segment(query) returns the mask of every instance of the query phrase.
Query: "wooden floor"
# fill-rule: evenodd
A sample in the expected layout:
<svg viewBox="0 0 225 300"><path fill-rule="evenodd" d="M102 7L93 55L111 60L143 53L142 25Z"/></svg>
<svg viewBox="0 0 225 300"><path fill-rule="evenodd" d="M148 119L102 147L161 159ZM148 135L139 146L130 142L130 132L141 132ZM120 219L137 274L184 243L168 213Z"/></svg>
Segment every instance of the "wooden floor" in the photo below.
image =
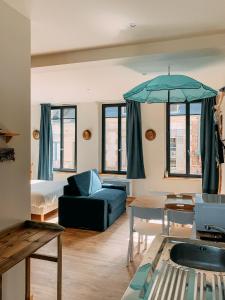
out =
<svg viewBox="0 0 225 300"><path fill-rule="evenodd" d="M128 218L126 213L107 230L101 233L90 231L71 229L67 229L63 235L63 300L120 300L132 277L137 266L140 261L136 260L136 264L131 265L128 270L126 266L126 258L128 238ZM32 260L32 293L35 300L56 300L56 263L44 262L37 260ZM40 252L55 255L56 243L53 241Z"/></svg>

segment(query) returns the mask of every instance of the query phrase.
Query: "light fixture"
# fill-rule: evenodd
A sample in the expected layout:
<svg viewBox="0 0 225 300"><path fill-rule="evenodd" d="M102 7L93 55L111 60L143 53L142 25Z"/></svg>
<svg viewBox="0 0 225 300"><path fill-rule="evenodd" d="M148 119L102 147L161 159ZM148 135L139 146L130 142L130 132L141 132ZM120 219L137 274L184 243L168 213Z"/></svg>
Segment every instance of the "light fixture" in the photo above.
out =
<svg viewBox="0 0 225 300"><path fill-rule="evenodd" d="M133 29L137 26L136 24L132 22L132 23L129 24L129 26L132 30Z"/></svg>

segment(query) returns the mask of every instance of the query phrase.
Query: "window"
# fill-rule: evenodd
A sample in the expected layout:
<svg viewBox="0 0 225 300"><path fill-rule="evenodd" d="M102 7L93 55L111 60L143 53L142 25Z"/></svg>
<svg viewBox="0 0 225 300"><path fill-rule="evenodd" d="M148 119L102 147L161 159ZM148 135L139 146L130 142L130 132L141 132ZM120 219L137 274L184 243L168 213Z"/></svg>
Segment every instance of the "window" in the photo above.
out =
<svg viewBox="0 0 225 300"><path fill-rule="evenodd" d="M125 174L127 169L126 146L126 104L110 104L108 105L103 105L102 108L102 173L108 173Z"/></svg>
<svg viewBox="0 0 225 300"><path fill-rule="evenodd" d="M201 107L201 102L195 102L193 103L171 103L167 104L167 165L168 175L171 176L197 177L201 177L201 166L200 143L200 129Z"/></svg>
<svg viewBox="0 0 225 300"><path fill-rule="evenodd" d="M76 119L77 121L76 114L76 106L56 106L51 108L51 118L53 137L53 169L56 171L76 171Z"/></svg>

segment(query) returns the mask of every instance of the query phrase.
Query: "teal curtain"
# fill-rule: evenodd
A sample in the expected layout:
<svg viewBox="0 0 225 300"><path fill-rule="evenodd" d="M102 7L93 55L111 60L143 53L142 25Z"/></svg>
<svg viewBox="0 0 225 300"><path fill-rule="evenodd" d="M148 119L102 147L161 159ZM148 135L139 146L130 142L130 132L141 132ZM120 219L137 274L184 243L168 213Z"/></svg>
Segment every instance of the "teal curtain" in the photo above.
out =
<svg viewBox="0 0 225 300"><path fill-rule="evenodd" d="M53 178L53 141L52 136L51 115L51 105L49 104L41 104L41 114L40 133L39 154L38 178L38 179L43 180L52 180Z"/></svg>
<svg viewBox="0 0 225 300"><path fill-rule="evenodd" d="M202 189L203 193L218 194L219 170L217 163L216 140L216 126L214 118L214 106L217 98L213 97L202 100L201 123L201 132L200 136L201 140L201 148L202 170Z"/></svg>
<svg viewBox="0 0 225 300"><path fill-rule="evenodd" d="M127 111L126 126L127 134L126 132L127 138L127 178L132 179L140 179L145 178L145 173L143 157L142 140L142 135L141 114L141 110L140 103L133 101L127 101Z"/></svg>

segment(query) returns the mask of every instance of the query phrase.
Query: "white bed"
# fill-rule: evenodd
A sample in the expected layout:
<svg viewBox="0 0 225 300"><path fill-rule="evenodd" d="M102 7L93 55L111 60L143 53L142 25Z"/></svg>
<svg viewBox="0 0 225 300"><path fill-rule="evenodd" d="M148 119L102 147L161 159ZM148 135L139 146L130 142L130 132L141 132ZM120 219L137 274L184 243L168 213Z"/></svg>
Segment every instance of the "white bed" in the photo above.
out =
<svg viewBox="0 0 225 300"><path fill-rule="evenodd" d="M44 215L48 214L48 213L57 209L58 207L58 197L59 197L64 194L63 193L63 188L65 184L66 186L66 181L53 181L35 180L31 180L31 214L36 215L40 215L42 220L44 219Z"/></svg>

